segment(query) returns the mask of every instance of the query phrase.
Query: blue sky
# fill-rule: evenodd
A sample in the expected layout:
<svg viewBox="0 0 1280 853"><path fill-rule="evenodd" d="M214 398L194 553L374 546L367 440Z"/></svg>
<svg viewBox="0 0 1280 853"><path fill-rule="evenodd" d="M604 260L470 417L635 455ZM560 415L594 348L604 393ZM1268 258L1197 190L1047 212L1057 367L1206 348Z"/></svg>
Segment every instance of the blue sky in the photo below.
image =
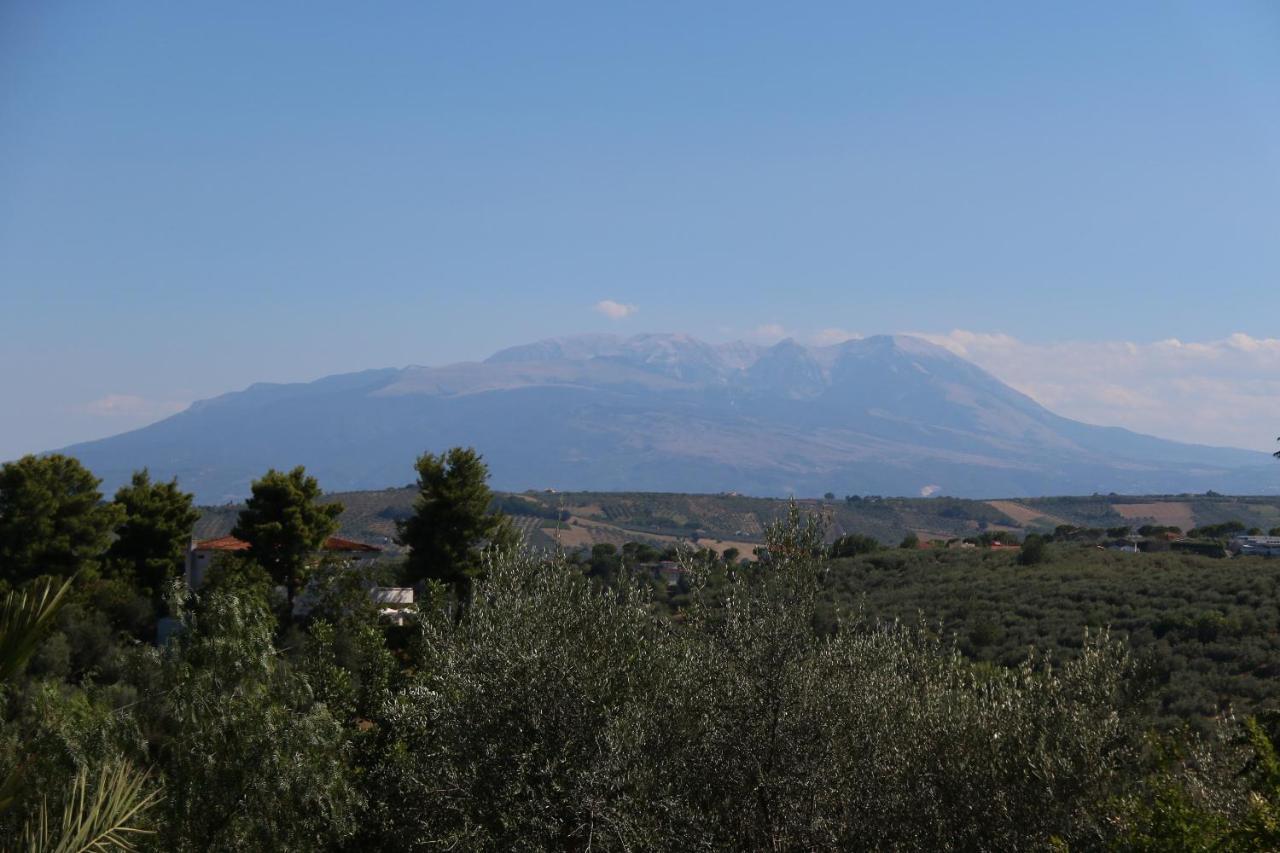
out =
<svg viewBox="0 0 1280 853"><path fill-rule="evenodd" d="M576 3L85 3L9 0L0 5L0 359L0 459L121 431L206 397L262 380L300 380L361 368L463 360L540 337L590 331L685 331L713 340L907 331L935 335L1064 413L1200 441L1264 447L1279 430L1280 342L1274 340L1280 238L1280 8L1273 3ZM1183 406L1252 405L1239 422L1194 422L1178 415ZM1117 387L1106 354L1130 344L1150 365ZM1206 348L1195 365L1168 359L1168 339ZM618 318L594 309L604 299L636 309ZM1052 381L1028 374L1039 352Z"/></svg>

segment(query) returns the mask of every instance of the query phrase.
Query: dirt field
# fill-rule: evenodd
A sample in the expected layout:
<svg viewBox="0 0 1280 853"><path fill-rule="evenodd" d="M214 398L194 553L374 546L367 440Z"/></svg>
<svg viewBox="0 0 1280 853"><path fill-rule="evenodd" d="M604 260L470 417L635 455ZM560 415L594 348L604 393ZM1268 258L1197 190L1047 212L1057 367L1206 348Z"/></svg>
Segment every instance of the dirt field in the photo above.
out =
<svg viewBox="0 0 1280 853"><path fill-rule="evenodd" d="M1113 509L1127 519L1154 519L1157 524L1165 526L1177 526L1185 532L1196 526L1190 505L1182 502L1154 502L1142 504L1113 504Z"/></svg>
<svg viewBox="0 0 1280 853"><path fill-rule="evenodd" d="M667 535L638 533L603 522L572 516L566 529L543 528L542 532L566 548L590 547L595 544L607 543L619 546L628 541L640 541L652 544L679 544L694 545L690 540ZM755 560L753 549L760 546L758 542L739 541L702 537L696 543L697 547L708 548L720 554L730 548L737 548L742 559Z"/></svg>
<svg viewBox="0 0 1280 853"><path fill-rule="evenodd" d="M730 548L736 548L739 553L739 559L756 560L753 549L760 547L760 543L726 540L704 539L699 540L698 545L713 550L718 554L723 555L724 551Z"/></svg>
<svg viewBox="0 0 1280 853"><path fill-rule="evenodd" d="M1002 512L1024 526L1032 524L1038 520L1043 519L1055 525L1068 523L1062 519L1039 511L1013 501L1001 500L986 501L988 505Z"/></svg>
<svg viewBox="0 0 1280 853"><path fill-rule="evenodd" d="M919 540L923 542L940 542L944 543L956 537L949 534L933 532L922 530L913 530Z"/></svg>

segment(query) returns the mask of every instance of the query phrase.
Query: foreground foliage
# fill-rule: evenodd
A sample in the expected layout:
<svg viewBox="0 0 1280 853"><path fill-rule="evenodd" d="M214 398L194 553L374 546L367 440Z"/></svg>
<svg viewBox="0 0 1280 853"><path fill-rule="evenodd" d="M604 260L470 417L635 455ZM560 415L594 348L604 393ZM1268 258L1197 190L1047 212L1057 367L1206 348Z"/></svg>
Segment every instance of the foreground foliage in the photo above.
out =
<svg viewBox="0 0 1280 853"><path fill-rule="evenodd" d="M252 573L226 572L195 598L178 588L168 606L180 625L172 640L158 649L119 630L109 663L81 670L74 680L35 665L53 633L6 692L0 761L25 779L0 821L0 843L54 850L67 839L101 838L100 849L213 850L768 850L1274 849L1280 841L1280 768L1272 719L1226 720L1208 735L1150 733L1130 646L1103 632L1083 633L1072 655L1025 655L1006 666L974 659L931 623L886 619L887 607L831 608L851 564L828 560L818 527L795 513L769 534L767 557L754 565L690 559L676 598L655 600L649 579L624 570L594 575L572 561L506 549L487 551L465 601L441 583L430 584L416 625L379 624L359 569L329 562L311 569L311 615L295 622ZM853 565L888 559L920 559L895 552L857 557ZM1019 567L1002 554L1009 571L1045 572L1055 563ZM85 594L83 614L99 613L100 593Z"/></svg>
<svg viewBox="0 0 1280 853"><path fill-rule="evenodd" d="M160 798L159 790L148 786L148 773L136 769L126 761L117 759L103 763L91 793L89 785L90 766L80 766L64 803L59 823L51 821L46 797L40 797L37 812L24 828L24 847L30 851L56 851L60 853L106 850L133 850L133 840L151 833L142 823ZM24 665L66 601L72 580L59 584L41 582L22 593L10 592L0 606L0 685L9 683ZM0 813L10 812L24 790L28 802L34 797L36 774L27 772L38 756L32 752L11 762L0 786ZM11 741L19 753L33 749L31 742Z"/></svg>
<svg viewBox="0 0 1280 853"><path fill-rule="evenodd" d="M793 527L774 538L775 562L734 577L723 600L698 600L674 622L656 618L646 596L634 586L603 594L557 563L512 554L493 561L464 621L436 617L423 628L423 670L387 703L377 724L381 758L372 773L380 823L398 830L370 840L387 849L415 849L433 839L459 849L1013 849L1063 840L1089 848L1109 838L1108 805L1137 756L1138 734L1125 714L1128 659L1122 648L1101 637L1077 660L1054 672L978 670L918 630L860 623L839 626L827 637L814 632L821 569L805 529Z"/></svg>

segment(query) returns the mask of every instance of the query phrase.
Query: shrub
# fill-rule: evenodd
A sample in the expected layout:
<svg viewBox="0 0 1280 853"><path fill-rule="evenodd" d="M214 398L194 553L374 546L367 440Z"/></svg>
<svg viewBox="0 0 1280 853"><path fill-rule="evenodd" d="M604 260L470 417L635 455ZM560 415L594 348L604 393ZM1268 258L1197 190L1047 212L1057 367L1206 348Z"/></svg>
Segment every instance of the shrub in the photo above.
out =
<svg viewBox="0 0 1280 853"><path fill-rule="evenodd" d="M829 548L828 554L834 558L842 558L858 556L864 554L874 553L882 547L878 541L872 537L860 534L847 534L836 539Z"/></svg>
<svg viewBox="0 0 1280 853"><path fill-rule="evenodd" d="M1043 536L1031 534L1025 538L1018 556L1019 565L1030 566L1038 565L1047 561L1049 557L1047 544Z"/></svg>

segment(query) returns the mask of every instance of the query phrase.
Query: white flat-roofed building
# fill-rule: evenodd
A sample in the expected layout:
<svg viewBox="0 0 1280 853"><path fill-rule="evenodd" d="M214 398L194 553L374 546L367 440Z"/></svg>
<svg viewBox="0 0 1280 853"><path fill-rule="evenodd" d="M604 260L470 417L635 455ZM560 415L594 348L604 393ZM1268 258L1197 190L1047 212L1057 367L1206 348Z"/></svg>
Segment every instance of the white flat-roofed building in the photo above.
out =
<svg viewBox="0 0 1280 853"><path fill-rule="evenodd" d="M1233 538L1228 545L1228 549L1231 553L1242 556L1262 556L1273 557L1280 556L1280 536L1242 535Z"/></svg>
<svg viewBox="0 0 1280 853"><path fill-rule="evenodd" d="M414 611L414 590L410 587L387 587L375 586L370 589L370 595L373 601L379 608L379 615L391 623L402 626L410 613Z"/></svg>

